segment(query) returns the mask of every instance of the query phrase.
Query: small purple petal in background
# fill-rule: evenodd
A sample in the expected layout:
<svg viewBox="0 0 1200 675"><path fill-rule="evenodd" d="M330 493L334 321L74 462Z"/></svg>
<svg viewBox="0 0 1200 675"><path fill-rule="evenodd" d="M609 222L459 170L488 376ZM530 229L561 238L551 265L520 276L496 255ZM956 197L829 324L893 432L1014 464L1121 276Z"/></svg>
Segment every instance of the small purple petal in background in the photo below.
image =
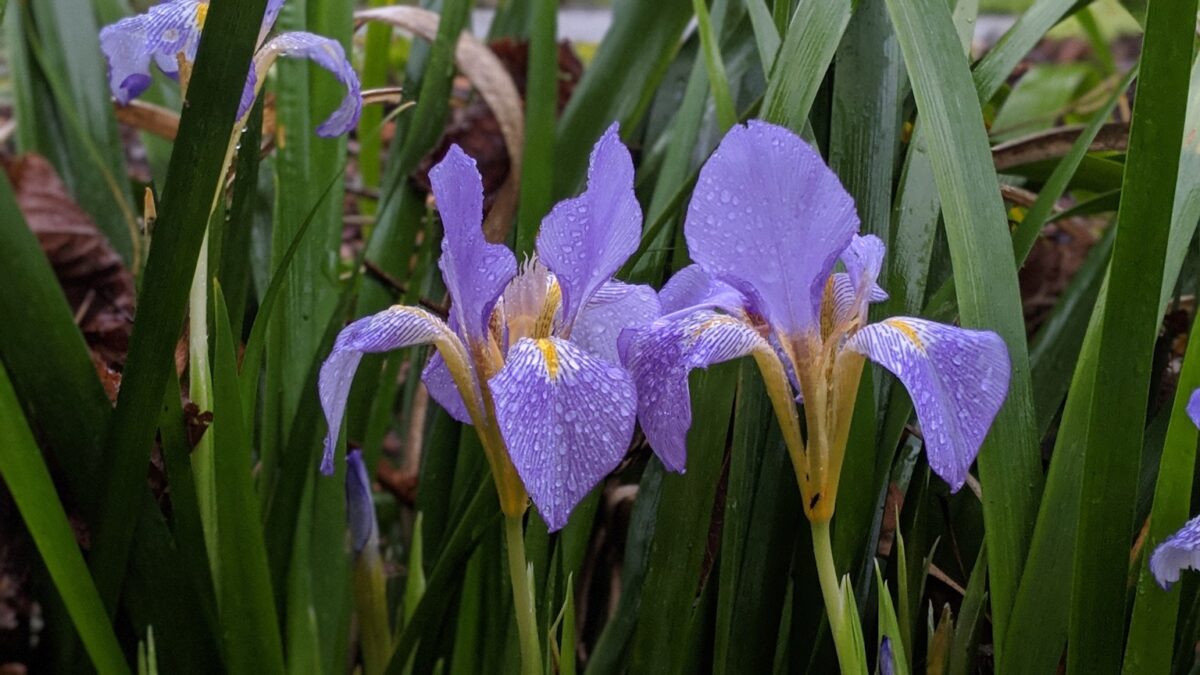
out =
<svg viewBox="0 0 1200 675"><path fill-rule="evenodd" d="M203 10L208 3L195 0L170 0L151 7L147 13L128 17L105 27L100 32L100 45L109 65L109 83L111 92L118 103L125 105L145 91L151 84L150 64L152 60L166 73L173 76L178 72L177 54L182 53L188 61L194 60L202 24Z"/></svg>
<svg viewBox="0 0 1200 675"><path fill-rule="evenodd" d="M879 675L893 675L894 671L894 657L890 638L885 636L881 642L879 650L879 657L878 669Z"/></svg>
<svg viewBox="0 0 1200 675"><path fill-rule="evenodd" d="M888 294L878 285L877 280L881 271L886 248L882 241L874 235L859 236L855 234L841 257L847 272L834 274L834 292L835 316L840 321L846 321L856 317L863 325L866 321L868 304L888 300Z"/></svg>
<svg viewBox="0 0 1200 675"><path fill-rule="evenodd" d="M661 312L658 296L651 287L644 285L633 285L611 280L599 288L579 315L571 335L571 341L596 356L613 364L621 363L618 351L618 337L624 329L649 324L660 316Z"/></svg>
<svg viewBox="0 0 1200 675"><path fill-rule="evenodd" d="M329 38L305 32L289 32L277 36L261 48L255 59L256 65L263 59L278 56L307 58L334 75L338 81L346 87L347 91L338 108L323 122L318 126L316 132L320 137L331 138L348 133L357 125L363 105L359 78L346 56L341 44ZM255 97L253 92L258 74L252 69L247 82L249 93L244 89L238 114L239 119L245 115L253 104Z"/></svg>
<svg viewBox="0 0 1200 675"><path fill-rule="evenodd" d="M692 264L676 272L658 293L664 316L683 310L689 312L700 309L719 309L732 314L742 310L745 304L745 300L741 293L728 284L714 279L699 264Z"/></svg>
<svg viewBox="0 0 1200 675"><path fill-rule="evenodd" d="M506 246L486 242L482 230L483 186L475 161L453 144L445 156L429 173L436 202L443 224L442 254L439 263L445 285L451 298L452 323L470 339L480 342L484 339L492 310L504 289L517 272L516 258Z"/></svg>
<svg viewBox="0 0 1200 675"><path fill-rule="evenodd" d="M1006 346L997 333L969 330L917 318L889 318L861 329L850 338L846 347L864 354L890 371L905 385L912 399L923 434L931 468L948 483L953 491L960 489L987 433L1007 394L1011 368Z"/></svg>
<svg viewBox="0 0 1200 675"><path fill-rule="evenodd" d="M748 126L733 126L701 170L686 219L685 232L691 257L712 275L737 287L755 301L757 308L781 334L793 336L818 328L819 307L829 273L860 224L851 198L817 152L788 129L752 120Z"/></svg>
<svg viewBox="0 0 1200 675"><path fill-rule="evenodd" d="M633 189L634 170L630 154L620 140L617 124L613 124L597 142L591 154L586 191L578 197L559 202L542 222L537 241L538 257L555 275L563 291L563 326L571 326L591 295L611 278L637 248L641 232L642 214Z"/></svg>
<svg viewBox="0 0 1200 675"><path fill-rule="evenodd" d="M1196 426L1200 427L1200 388L1199 388L1192 392L1186 407L1186 411L1189 418Z"/></svg>
<svg viewBox="0 0 1200 675"><path fill-rule="evenodd" d="M1172 584L1178 581L1183 569L1200 569L1200 517L1191 519L1179 530L1161 543L1155 550L1150 558L1149 567L1157 582L1165 590L1169 590Z"/></svg>
<svg viewBox="0 0 1200 675"><path fill-rule="evenodd" d="M259 42L261 44L276 22L287 0L268 0L260 33Z"/></svg>
<svg viewBox="0 0 1200 675"><path fill-rule="evenodd" d="M377 525L370 478L360 450L353 450L347 454L346 493L347 517L350 532L352 549L356 555L362 552L377 535Z"/></svg>
<svg viewBox="0 0 1200 675"><path fill-rule="evenodd" d="M497 420L512 461L550 531L562 529L573 509L623 458L633 433L636 411L636 392L627 371L599 359L566 341L554 337L540 340L523 339L510 348L506 365L489 383L494 396Z"/></svg>
<svg viewBox="0 0 1200 675"><path fill-rule="evenodd" d="M421 377L431 397L455 420L464 424L473 424L466 404L453 378L445 361L440 354L435 352L423 370Z"/></svg>
<svg viewBox="0 0 1200 675"><path fill-rule="evenodd" d="M621 336L622 361L632 374L638 391L638 418L651 447L669 470L683 473L686 463L686 437L692 421L688 375L692 369L701 368L747 355L757 350L771 350L766 341L750 327L734 318L706 310L702 310L679 318L659 320L645 328L627 329Z"/></svg>
<svg viewBox="0 0 1200 675"><path fill-rule="evenodd" d="M334 469L333 460L348 397L354 376L363 354L389 351L413 345L430 343L447 336L454 339L449 327L439 318L420 308L404 306L393 306L374 315L360 319L350 324L339 333L332 351L322 366L319 376L319 396L328 426L321 468L323 474L332 475Z"/></svg>

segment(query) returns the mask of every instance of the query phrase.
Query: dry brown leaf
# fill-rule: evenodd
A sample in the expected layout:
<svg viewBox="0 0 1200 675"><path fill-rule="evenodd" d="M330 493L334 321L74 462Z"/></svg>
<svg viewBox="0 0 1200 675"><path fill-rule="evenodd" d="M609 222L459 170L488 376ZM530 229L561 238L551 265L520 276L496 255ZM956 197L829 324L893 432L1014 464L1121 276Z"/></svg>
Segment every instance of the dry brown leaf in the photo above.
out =
<svg viewBox="0 0 1200 675"><path fill-rule="evenodd" d="M76 321L93 352L102 380L111 388L112 371L118 371L124 364L135 306L135 288L132 275L87 213L75 203L49 161L39 155L27 154L4 162L5 169L14 188L17 202L51 264L75 315Z"/></svg>

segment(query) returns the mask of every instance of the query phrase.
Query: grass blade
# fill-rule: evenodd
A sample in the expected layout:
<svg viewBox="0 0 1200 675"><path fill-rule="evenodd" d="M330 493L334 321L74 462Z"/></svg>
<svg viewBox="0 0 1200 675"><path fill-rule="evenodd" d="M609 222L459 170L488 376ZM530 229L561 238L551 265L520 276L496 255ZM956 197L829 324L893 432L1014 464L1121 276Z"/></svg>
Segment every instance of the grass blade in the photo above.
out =
<svg viewBox="0 0 1200 675"><path fill-rule="evenodd" d="M106 673L128 673L129 669L108 619L104 606L88 572L71 526L55 491L52 479L22 414L20 402L4 368L0 365L0 472L17 505L56 587L97 670Z"/></svg>
<svg viewBox="0 0 1200 675"><path fill-rule="evenodd" d="M791 20L768 81L761 112L763 118L799 132L803 130L824 75L833 59L842 36L851 17L852 0L823 0L819 2L801 2Z"/></svg>
<svg viewBox="0 0 1200 675"><path fill-rule="evenodd" d="M887 0L887 4L899 38L930 149L930 158L942 205L963 325L994 330L1006 340L1013 366L1013 376L1007 400L996 419L979 456L988 546L993 616L998 633L1004 635L1026 553L1043 480L1034 428L1034 415L1023 320L1015 268L1009 261L995 258L994 252L1011 246L1006 217L973 84L948 7L939 0Z"/></svg>
<svg viewBox="0 0 1200 675"><path fill-rule="evenodd" d="M1142 74L1133 119L1106 299L1106 317L1100 329L1098 354L1084 454L1068 644L1068 673L1117 672L1121 664L1128 558L1145 418L1144 402L1148 396L1153 349L1159 326L1156 300L1162 281L1186 111L1188 74L1194 39L1195 0L1168 2L1157 0L1149 7L1142 59Z"/></svg>

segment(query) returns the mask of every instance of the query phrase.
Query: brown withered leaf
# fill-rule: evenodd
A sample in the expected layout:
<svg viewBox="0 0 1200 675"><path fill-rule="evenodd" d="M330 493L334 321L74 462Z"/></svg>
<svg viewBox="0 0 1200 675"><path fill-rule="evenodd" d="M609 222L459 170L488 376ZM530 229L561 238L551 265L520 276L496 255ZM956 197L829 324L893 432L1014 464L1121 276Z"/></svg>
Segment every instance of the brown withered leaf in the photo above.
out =
<svg viewBox="0 0 1200 675"><path fill-rule="evenodd" d="M124 363L134 313L135 287L132 275L87 213L75 203L50 162L40 155L27 154L2 161L14 188L17 202L51 264L93 355L98 371L110 392L115 391L117 383L114 379Z"/></svg>

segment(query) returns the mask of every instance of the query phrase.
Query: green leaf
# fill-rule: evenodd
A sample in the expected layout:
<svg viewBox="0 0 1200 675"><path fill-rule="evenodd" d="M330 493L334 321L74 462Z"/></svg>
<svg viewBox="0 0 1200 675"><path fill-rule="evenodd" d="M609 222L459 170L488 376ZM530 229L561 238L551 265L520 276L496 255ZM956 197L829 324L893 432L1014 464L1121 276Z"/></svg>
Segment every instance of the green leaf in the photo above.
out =
<svg viewBox="0 0 1200 675"><path fill-rule="evenodd" d="M531 7L532 16L525 112L525 144L522 160L516 242L515 250L518 256L530 254L533 250L540 220L550 211L553 201L554 179L554 130L557 119L559 63L556 37L558 0L536 0Z"/></svg>
<svg viewBox="0 0 1200 675"><path fill-rule="evenodd" d="M693 0L693 7L697 20L697 30L699 34L710 87L712 92L719 126L723 134L737 122L737 114L735 109L723 60L718 42L718 37L704 0Z"/></svg>
<svg viewBox="0 0 1200 675"><path fill-rule="evenodd" d="M986 543L982 548L971 571L965 595L959 611L959 617L950 651L948 675L967 675L971 672L970 668L979 638L979 630L983 623L987 596L986 587L987 577Z"/></svg>
<svg viewBox="0 0 1200 675"><path fill-rule="evenodd" d="M98 671L108 673L126 673L130 672L100 598L88 572L71 526L55 491L53 481L21 412L21 406L6 370L0 365L0 472L13 498L92 661Z"/></svg>
<svg viewBox="0 0 1200 675"><path fill-rule="evenodd" d="M102 598L111 609L115 608L145 484L145 473L158 416L146 412L158 409L174 358L174 349L183 323L189 287L226 156L237 107L266 0L231 1L217 0L209 11L189 89L189 104L185 106L160 208L154 240L142 278L142 292L138 300L139 317L132 334L120 393L106 447L110 449L103 504L91 562Z"/></svg>
<svg viewBox="0 0 1200 675"><path fill-rule="evenodd" d="M1148 396L1153 349L1159 326L1157 306L1171 226L1174 197L1187 104L1188 73L1193 48L1196 1L1170 2L1155 0L1149 8L1137 102L1133 119L1115 241L1106 295L1106 316L1101 328L1082 472L1080 517L1077 534L1068 645L1068 673L1116 672L1121 664L1128 567L1128 547L1132 529L1145 416L1144 402Z"/></svg>
<svg viewBox="0 0 1200 675"><path fill-rule="evenodd" d="M888 0L888 5L905 58L922 121L926 127L932 165L941 200L963 326L992 329L1005 338L1014 370L1007 401L995 420L979 457L988 548L994 625L1003 636L1023 566L1043 480L1036 436L1024 327L1015 267L1007 260L993 254L1009 245L1008 225L973 84L948 8L939 0Z"/></svg>
<svg viewBox="0 0 1200 675"><path fill-rule="evenodd" d="M898 618L893 603L890 592L880 570L877 560L874 565L877 597L879 601L878 616L879 631L881 642L884 637L890 639L894 670L897 675L909 675L909 662ZM882 673L882 663L879 668Z"/></svg>
<svg viewBox="0 0 1200 675"><path fill-rule="evenodd" d="M768 81L761 112L763 119L785 126L797 132L803 130L825 72L833 60L837 47L850 19L852 8L852 0L827 0L820 2L800 2L791 20Z"/></svg>
<svg viewBox="0 0 1200 675"><path fill-rule="evenodd" d="M236 350L220 285L215 283L212 290L215 346L213 367L214 399L213 422L209 431L213 436L216 530L216 581L226 663L231 673L283 673L283 650L276 616L258 505L254 492L248 432L245 428L237 379Z"/></svg>
<svg viewBox="0 0 1200 675"><path fill-rule="evenodd" d="M704 563L708 535L714 516L714 500L725 461L725 447L736 382L736 362L693 373L692 394L694 421L688 435L687 473L680 475L669 475L664 478L662 495L658 510L658 520L671 526L657 529L650 556L637 627L633 639L630 669L634 672L674 672L683 665L686 657L687 630L691 620L693 602L711 570Z"/></svg>
<svg viewBox="0 0 1200 675"><path fill-rule="evenodd" d="M1200 385L1200 326L1193 326L1178 383L1157 476L1148 532L1140 565L1130 627L1125 651L1123 672L1129 675L1140 673L1165 673L1169 671L1181 593L1178 588L1165 592L1157 586L1148 568L1149 553L1188 519L1197 447L1197 428L1188 417L1186 407L1191 395Z"/></svg>

